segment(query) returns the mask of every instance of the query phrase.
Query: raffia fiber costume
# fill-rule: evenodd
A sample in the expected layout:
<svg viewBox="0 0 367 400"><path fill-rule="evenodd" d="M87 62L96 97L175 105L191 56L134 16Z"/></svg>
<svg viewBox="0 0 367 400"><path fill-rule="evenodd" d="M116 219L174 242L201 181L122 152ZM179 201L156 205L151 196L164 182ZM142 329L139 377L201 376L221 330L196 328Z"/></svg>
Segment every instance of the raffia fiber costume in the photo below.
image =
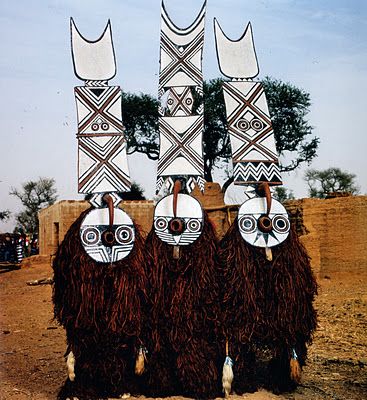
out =
<svg viewBox="0 0 367 400"><path fill-rule="evenodd" d="M76 379L72 385L69 381L62 392L66 397L70 393L81 398L91 398L137 391L137 379L134 375L135 358L141 343L140 339L144 323L144 309L146 302L146 279L143 267L144 260L142 251L144 244L138 229L136 229L136 237L133 249L127 258L112 264L98 263L92 260L83 249L79 235L80 225L88 209L71 226L59 248L53 263L54 276L53 297L55 319L66 329L68 352L72 351L75 357L75 369Z"/></svg>
<svg viewBox="0 0 367 400"><path fill-rule="evenodd" d="M161 241L152 229L146 240L147 260L147 274L149 282L149 296L151 311L150 339L148 345L151 350L148 369L150 393L155 396L182 395L197 398L217 397L220 393L220 364L217 331L218 333L220 315L218 275L219 266L217 242L213 226L205 215L203 232L194 244L181 248L181 255L178 260L173 258L172 247Z"/></svg>

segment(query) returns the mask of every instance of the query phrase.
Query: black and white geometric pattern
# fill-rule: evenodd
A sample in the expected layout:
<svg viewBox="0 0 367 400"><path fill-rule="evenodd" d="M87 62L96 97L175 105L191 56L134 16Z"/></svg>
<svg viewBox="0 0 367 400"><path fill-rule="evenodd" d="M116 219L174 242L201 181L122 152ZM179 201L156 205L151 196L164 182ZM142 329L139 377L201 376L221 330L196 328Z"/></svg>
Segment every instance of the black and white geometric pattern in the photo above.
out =
<svg viewBox="0 0 367 400"><path fill-rule="evenodd" d="M16 246L16 255L17 263L21 263L23 259L23 248L22 241L21 238Z"/></svg>
<svg viewBox="0 0 367 400"><path fill-rule="evenodd" d="M234 172L234 183L238 185L246 185L266 182L272 185L278 185L282 184L275 141L265 93L261 83L252 81L259 71L257 59L253 41L252 28L250 22L239 40L230 40L224 33L215 19L214 27L218 62L221 72L233 80L223 83L223 89L226 108L227 120L231 143Z"/></svg>
<svg viewBox="0 0 367 400"><path fill-rule="evenodd" d="M287 212L281 203L274 199L272 199L271 208L268 216L272 223L272 228L270 232L266 233L262 232L258 227L258 219L266 213L266 198L254 198L244 202L239 209L238 218L238 225L242 238L251 245L264 248L266 247L270 248L283 242L289 236L290 224Z"/></svg>
<svg viewBox="0 0 367 400"><path fill-rule="evenodd" d="M94 193L89 201L93 207L97 208L106 206L103 200L103 197L105 193ZM111 196L113 203L113 207L114 205L115 209L122 200L120 196L116 193L109 193L109 195Z"/></svg>
<svg viewBox="0 0 367 400"><path fill-rule="evenodd" d="M130 179L127 172L126 146L126 142L123 136L119 135L115 136L107 135L105 136L79 137L79 172L78 189L79 193L99 193L128 191L131 185Z"/></svg>
<svg viewBox="0 0 367 400"><path fill-rule="evenodd" d="M197 185L202 192L204 192L206 180L201 177L193 176L186 176L180 175L182 176L171 176L166 178L162 177L159 178L156 183L156 193L160 192L164 185L166 193L172 193L173 191L175 180L178 179L184 180L186 185L185 187L188 193L190 193L194 190Z"/></svg>
<svg viewBox="0 0 367 400"><path fill-rule="evenodd" d="M172 88L168 91L167 106L168 111L170 116L187 116L191 114L194 100L191 90L191 87L178 87L176 88Z"/></svg>
<svg viewBox="0 0 367 400"><path fill-rule="evenodd" d="M159 90L172 87L189 86L202 86L203 79L202 72L202 56L204 40L205 10L205 2L195 21L187 29L180 29L173 23L168 15L163 3L162 2L161 17L160 66L159 83Z"/></svg>
<svg viewBox="0 0 367 400"><path fill-rule="evenodd" d="M264 90L260 82L253 82L249 81L241 82L225 82L223 86L227 117L228 128L230 135L232 150L232 157L234 169L234 183L247 185L259 182L266 182L277 185L282 183L279 169L278 158L272 126Z"/></svg>
<svg viewBox="0 0 367 400"><path fill-rule="evenodd" d="M121 91L119 86L104 86L96 87L85 86L81 87L75 87L75 96L77 108L78 122L78 135L87 134L100 134L104 135L109 134L123 134L124 128L122 122L121 97Z"/></svg>
<svg viewBox="0 0 367 400"><path fill-rule="evenodd" d="M259 182L266 182L277 185L281 184L281 179L279 167L277 163L265 161L249 161L251 162L246 161L242 162L233 162L233 168L234 180L235 184L242 184L246 185L251 184L255 184Z"/></svg>
<svg viewBox="0 0 367 400"><path fill-rule="evenodd" d="M166 187L171 188L172 177L186 177L186 189L190 192L195 185L193 181L200 182L200 187L203 187L202 183L204 171L202 148L203 118L203 106L199 105L193 114L194 92L202 93L203 76L202 71L202 56L204 40L205 10L205 2L195 21L187 29L180 29L172 22L162 2L161 21L160 63L159 86L159 97L161 101L159 124L160 128L160 153L158 162L157 183L156 188L158 193L166 181Z"/></svg>
<svg viewBox="0 0 367 400"><path fill-rule="evenodd" d="M159 201L156 206L154 216L154 228L157 235L161 240L171 245L178 246L184 246L192 244L201 234L203 226L203 212L199 202L191 196L184 194L178 194L177 205L177 212L176 217L184 221L184 230L182 234L172 234L169 230L169 222L174 218L173 209L173 195L166 196Z"/></svg>
<svg viewBox="0 0 367 400"><path fill-rule="evenodd" d="M108 81L106 80L95 81L91 80L87 80L86 82L85 80L85 86L94 87L108 86Z"/></svg>
<svg viewBox="0 0 367 400"><path fill-rule="evenodd" d="M179 175L178 170L183 175L202 175L204 171L204 167L202 155L201 137L203 128L203 116L189 116L187 117L161 117L159 121L160 135L160 153L157 174L161 176Z"/></svg>
<svg viewBox="0 0 367 400"><path fill-rule="evenodd" d="M106 207L101 209L93 209L87 214L82 223L80 230L80 235L83 246L87 254L97 262L106 263L116 262L128 256L134 246L135 232L134 226L132 221L126 213L120 209L114 209L114 225L111 227L115 237L115 244L111 247L103 245L102 236L103 232L111 229L109 225L109 211Z"/></svg>
<svg viewBox="0 0 367 400"><path fill-rule="evenodd" d="M107 23L105 30L99 39L95 41L90 41L82 37L71 18L72 53L75 75L85 81L85 86L75 87L75 94L78 122L78 192L84 194L111 193L130 190L131 185L126 152L126 142L124 138L124 127L122 123L121 96L120 86L108 86L108 81L116 74L116 66L110 22ZM101 196L92 198L92 205L101 206Z"/></svg>

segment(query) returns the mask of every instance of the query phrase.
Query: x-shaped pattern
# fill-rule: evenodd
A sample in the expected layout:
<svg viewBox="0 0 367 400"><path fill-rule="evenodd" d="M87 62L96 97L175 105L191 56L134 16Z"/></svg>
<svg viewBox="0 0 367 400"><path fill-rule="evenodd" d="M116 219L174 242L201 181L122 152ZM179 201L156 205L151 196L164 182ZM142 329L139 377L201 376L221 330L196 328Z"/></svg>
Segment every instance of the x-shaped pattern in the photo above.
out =
<svg viewBox="0 0 367 400"><path fill-rule="evenodd" d="M101 116L115 127L116 127L117 132L123 132L124 128L122 122L112 118L107 112L103 112L116 100L116 96L121 96L121 92L119 87L115 87L115 89L111 93L105 100L101 106L99 107L87 96L81 88L75 86L75 94L82 102L86 104L91 111L91 113L87 120L82 124L78 126L79 133L82 133L92 122L97 116Z"/></svg>
<svg viewBox="0 0 367 400"><path fill-rule="evenodd" d="M111 163L109 161L119 153L125 150L126 143L124 138L115 136L105 145L101 152L98 152L94 147L98 146L93 140L92 138L85 138L79 139L79 147L80 151L84 151L87 155L95 160L96 164L88 173L88 174L79 181L79 191L94 177L104 169L107 169L123 186L130 187L130 180L126 174ZM103 152L109 145L113 145L107 152Z"/></svg>
<svg viewBox="0 0 367 400"><path fill-rule="evenodd" d="M192 111L193 103L193 98L190 87L186 87L182 93L180 94L173 88L170 89L167 101L167 105L169 109L171 115L174 116L181 110L186 116L191 115ZM172 105L170 105L170 101L172 101Z"/></svg>
<svg viewBox="0 0 367 400"><path fill-rule="evenodd" d="M202 156L197 153L193 147L191 147L192 142L197 138L197 136L202 134L203 124L203 117L199 116L193 124L181 135L174 131L172 127L166 122L164 118L160 118L159 125L160 123L160 133L172 143L171 147L163 154L158 163L158 171L157 176L161 175L171 162L177 157L181 156L187 159L197 170L199 175L203 175L204 167ZM182 171L177 171L177 175L182 174Z"/></svg>
<svg viewBox="0 0 367 400"><path fill-rule="evenodd" d="M251 95L247 98L235 87L229 82L225 82L223 85L224 90L234 99L239 103L239 104L227 118L230 134L244 141L244 143L237 151L233 153L233 161L241 161L242 157L252 148L256 149L271 161L278 162L278 156L268 148L257 142L272 133L272 126L271 121L268 116L253 104L254 100L262 94L263 90L261 83L257 83L252 90ZM253 114L257 116L260 120L264 122L266 128L261 131L252 138L244 132L236 128L235 124L240 117L248 110L252 111Z"/></svg>
<svg viewBox="0 0 367 400"><path fill-rule="evenodd" d="M159 83L160 88L164 87L171 77L181 70L182 70L199 85L202 85L203 78L201 69L198 69L190 60L199 50L203 48L204 30L202 30L195 38L193 41L184 47L175 45L169 38L169 37L162 32L161 37L161 49L167 53L173 60L160 72Z"/></svg>

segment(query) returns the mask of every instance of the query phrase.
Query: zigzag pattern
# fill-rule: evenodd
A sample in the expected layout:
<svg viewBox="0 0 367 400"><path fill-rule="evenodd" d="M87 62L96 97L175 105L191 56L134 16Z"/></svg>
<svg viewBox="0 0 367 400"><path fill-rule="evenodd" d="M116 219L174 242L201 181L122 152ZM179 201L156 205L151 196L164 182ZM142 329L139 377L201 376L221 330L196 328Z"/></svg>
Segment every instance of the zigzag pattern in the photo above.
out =
<svg viewBox="0 0 367 400"><path fill-rule="evenodd" d="M112 248L106 247L102 245L96 246L83 246L88 255L98 262L109 263L118 261L126 257L131 251L133 247L133 242L131 245L123 246L113 246Z"/></svg>
<svg viewBox="0 0 367 400"><path fill-rule="evenodd" d="M163 241L171 245L176 245L183 246L192 244L201 234L201 231L197 233L193 233L187 232L186 231L180 235L179 236L179 240L176 242L173 235L167 232L161 232L156 230L156 233L159 238Z"/></svg>
<svg viewBox="0 0 367 400"><path fill-rule="evenodd" d="M79 193L95 193L119 191L126 191L130 189L131 184L126 161L126 143L124 138L120 136L112 136L108 135L105 137L81 137L78 139L79 143L79 180L78 185Z"/></svg>
<svg viewBox="0 0 367 400"><path fill-rule="evenodd" d="M192 176L187 180L186 187L187 190L190 194L194 189L197 184L198 186L203 193L204 190L206 181L205 180L205 179L200 176Z"/></svg>
<svg viewBox="0 0 367 400"><path fill-rule="evenodd" d="M94 208L102 207L104 202L102 200L104 193L95 193L91 198L89 201ZM109 193L112 198L114 207L117 208L118 204L122 201L121 197L116 193Z"/></svg>
<svg viewBox="0 0 367 400"><path fill-rule="evenodd" d="M234 180L235 184L255 184L259 182L266 182L278 185L282 183L280 171L279 167L276 163L266 162L238 162L234 164Z"/></svg>
<svg viewBox="0 0 367 400"><path fill-rule="evenodd" d="M191 193L194 189L196 185L197 185L203 193L204 190L206 181L205 180L205 179L200 176L185 176L186 180L186 189L188 193ZM174 186L174 181L173 177L159 176L156 183L156 193L157 195L160 191L163 185L165 185L166 189L167 189L168 193L172 193Z"/></svg>
<svg viewBox="0 0 367 400"><path fill-rule="evenodd" d="M106 80L98 81L90 80L86 80L85 82L85 86L93 87L108 86L108 81Z"/></svg>
<svg viewBox="0 0 367 400"><path fill-rule="evenodd" d="M247 184L261 182L267 182L275 184L281 184L280 172L278 164L278 157L275 145L274 135L264 90L260 82L253 82L249 81L241 82L225 82L223 86L227 117L232 148L232 155L234 166L235 184Z"/></svg>

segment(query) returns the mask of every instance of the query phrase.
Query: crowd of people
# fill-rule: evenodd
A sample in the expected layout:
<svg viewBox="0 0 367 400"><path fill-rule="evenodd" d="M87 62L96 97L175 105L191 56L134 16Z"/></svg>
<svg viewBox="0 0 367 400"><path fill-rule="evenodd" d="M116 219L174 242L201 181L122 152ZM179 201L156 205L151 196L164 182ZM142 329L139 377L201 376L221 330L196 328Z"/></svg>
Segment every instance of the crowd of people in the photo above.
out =
<svg viewBox="0 0 367 400"><path fill-rule="evenodd" d="M38 254L38 235L35 234L31 236L21 233L5 233L0 235L0 262L19 263L26 257Z"/></svg>

